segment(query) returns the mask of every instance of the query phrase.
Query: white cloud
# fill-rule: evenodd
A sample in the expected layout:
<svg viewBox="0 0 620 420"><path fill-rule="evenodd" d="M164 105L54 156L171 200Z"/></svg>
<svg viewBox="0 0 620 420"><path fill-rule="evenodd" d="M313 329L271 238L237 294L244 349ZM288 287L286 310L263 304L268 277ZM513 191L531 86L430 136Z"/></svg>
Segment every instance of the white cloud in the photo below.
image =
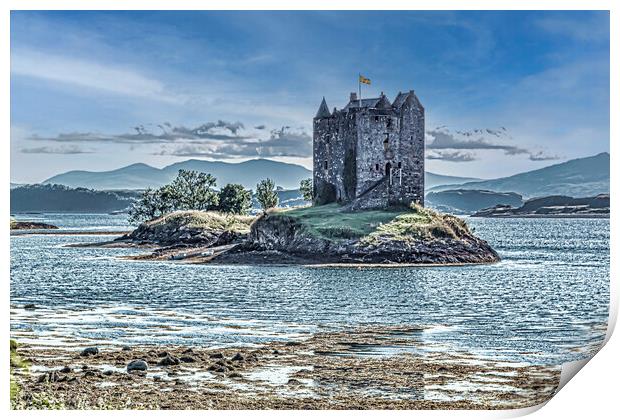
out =
<svg viewBox="0 0 620 420"><path fill-rule="evenodd" d="M13 50L11 56L11 75L32 77L44 80L99 90L119 95L142 98L171 103L184 103L184 97L168 92L164 84L156 79L150 78L133 70L117 66L106 65L92 61L69 57L48 54L32 50Z"/></svg>

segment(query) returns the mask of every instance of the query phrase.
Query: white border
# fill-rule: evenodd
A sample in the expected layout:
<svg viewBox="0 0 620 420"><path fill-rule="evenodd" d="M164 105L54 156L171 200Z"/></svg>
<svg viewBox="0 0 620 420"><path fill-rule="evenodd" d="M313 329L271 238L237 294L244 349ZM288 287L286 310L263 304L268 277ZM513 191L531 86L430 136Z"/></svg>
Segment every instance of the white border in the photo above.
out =
<svg viewBox="0 0 620 420"><path fill-rule="evenodd" d="M251 10L298 10L317 9L330 10L377 9L398 10L402 9L425 10L611 10L611 93L610 111L611 121L611 139L618 139L619 94L618 76L620 72L618 53L620 2L609 0L536 0L505 0L501 2L485 0L435 0L399 2L394 0L372 1L364 0L350 1L300 0L293 2L266 0L256 2L233 0L208 4L204 1L186 0L127 0L119 3L107 0L57 0L53 2L42 0L5 0L2 4L3 12L0 19L2 59L2 92L0 103L2 162L0 169L6 184L10 178L10 101L9 97L10 75L10 13L10 9L21 10L132 10L137 9L174 10L197 10L201 9L224 10L242 9ZM582 366L577 363L564 369L562 381L565 386L541 411L538 406L530 409L506 411L398 411L382 412L370 411L358 412L352 411L288 412L284 411L184 412L182 416L220 418L247 416L264 419L287 418L293 414L323 418L359 417L372 418L385 415L403 418L412 416L428 418L452 417L477 419L483 418L513 417L536 411L531 418L610 418L617 413L617 392L619 343L616 336L585 367L577 380L566 383ZM10 264L8 224L4 223L3 228L5 240L2 244L4 258L1 259L4 291L2 314L4 318L2 342L7 343L9 335ZM605 339L609 339L617 318L618 301L617 284L618 264L613 256L618 247L618 228L612 213L611 226L611 296L609 328ZM0 370L4 379L0 382L0 397L5 410L9 409L9 353L7 344L0 346ZM615 157L618 147L616 141L610 142L611 162L611 190L612 210L618 209L618 192L614 181L618 179L619 170ZM10 416L60 418L83 417L86 412L11 412ZM122 418L141 416L166 418L177 414L170 411L148 412L123 411L112 414ZM2 214L9 215L9 189L5 188L0 203ZM103 418L108 412L88 412L89 418Z"/></svg>

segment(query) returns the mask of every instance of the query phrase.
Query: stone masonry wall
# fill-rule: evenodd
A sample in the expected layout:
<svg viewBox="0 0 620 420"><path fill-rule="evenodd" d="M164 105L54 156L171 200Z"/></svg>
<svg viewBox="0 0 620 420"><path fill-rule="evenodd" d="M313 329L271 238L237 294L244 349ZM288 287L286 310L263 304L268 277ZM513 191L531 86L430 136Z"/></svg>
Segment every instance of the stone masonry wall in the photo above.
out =
<svg viewBox="0 0 620 420"><path fill-rule="evenodd" d="M398 95L393 107L383 98L383 103L374 108L349 107L315 119L313 137L313 157L315 204L323 204L331 202L350 203L360 200L349 208L354 209L385 207L396 204L424 203L424 109L414 92ZM376 184L385 179L384 185L378 188Z"/></svg>

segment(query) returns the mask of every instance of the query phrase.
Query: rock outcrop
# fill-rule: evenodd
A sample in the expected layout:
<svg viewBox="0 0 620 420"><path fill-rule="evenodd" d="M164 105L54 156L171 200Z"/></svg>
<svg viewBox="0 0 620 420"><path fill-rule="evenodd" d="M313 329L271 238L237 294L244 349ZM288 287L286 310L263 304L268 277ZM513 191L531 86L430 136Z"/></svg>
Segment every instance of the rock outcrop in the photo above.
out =
<svg viewBox="0 0 620 420"><path fill-rule="evenodd" d="M395 216L394 220L380 225L367 235L355 235L345 229L333 228L329 236L318 234L304 219L288 215L287 212L266 214L258 218L252 225L247 241L241 246L215 260L222 262L247 261L248 256L263 253L269 257L262 259L267 263L288 262L292 260L310 263L429 264L490 263L501 260L498 255L487 242L473 235L464 222L453 216L443 215L423 209L423 218L414 212L406 212ZM253 263L260 262L261 258L250 258Z"/></svg>
<svg viewBox="0 0 620 420"><path fill-rule="evenodd" d="M185 245L207 247L213 247L227 244L243 240L249 231L249 226L252 218L241 216L227 216L213 212L181 211L172 213L149 222L142 223L138 228L126 235L119 237L117 241L127 241L165 246L172 246Z"/></svg>

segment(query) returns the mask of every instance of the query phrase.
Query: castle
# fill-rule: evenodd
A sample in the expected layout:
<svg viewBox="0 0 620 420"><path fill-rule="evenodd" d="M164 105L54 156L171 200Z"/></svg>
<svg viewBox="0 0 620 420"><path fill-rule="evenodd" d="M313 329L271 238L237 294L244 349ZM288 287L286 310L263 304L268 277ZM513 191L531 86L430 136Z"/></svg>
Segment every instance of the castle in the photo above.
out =
<svg viewBox="0 0 620 420"><path fill-rule="evenodd" d="M406 93L399 93L392 104L383 93L377 98L359 100L356 93L351 93L349 103L341 110L330 112L324 98L313 121L313 174L314 204L319 205L334 202L342 203L349 211L386 207L397 205L424 204L424 135L425 131L424 108L413 90Z"/></svg>

